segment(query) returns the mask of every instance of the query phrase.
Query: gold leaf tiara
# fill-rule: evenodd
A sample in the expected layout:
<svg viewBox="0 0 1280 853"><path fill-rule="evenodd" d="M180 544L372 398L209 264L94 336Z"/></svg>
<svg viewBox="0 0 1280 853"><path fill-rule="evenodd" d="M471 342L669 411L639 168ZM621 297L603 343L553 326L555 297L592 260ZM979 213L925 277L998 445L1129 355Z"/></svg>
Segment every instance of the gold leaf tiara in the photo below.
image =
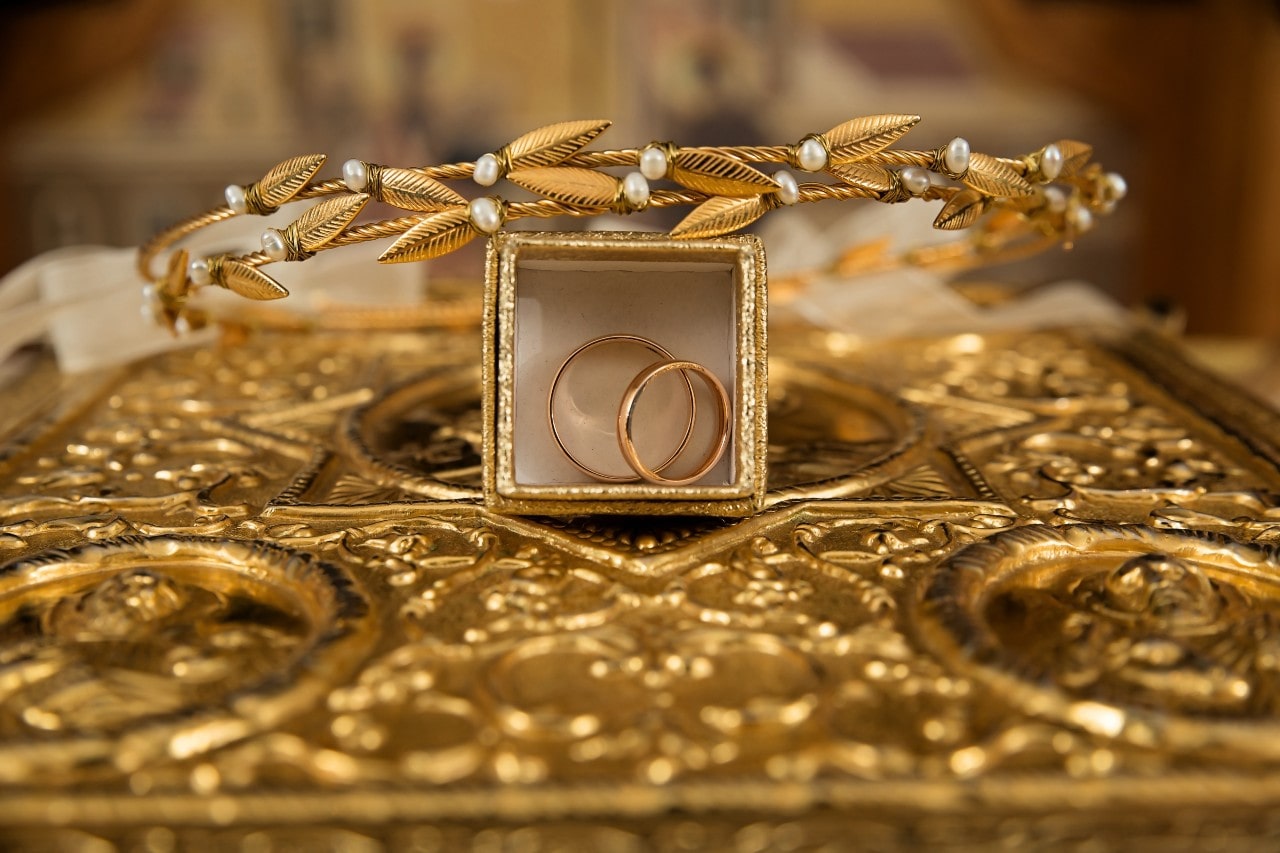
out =
<svg viewBox="0 0 1280 853"><path fill-rule="evenodd" d="M960 136L935 149L911 150L891 147L921 120L915 115L886 114L856 118L787 146L680 147L670 141L617 150L585 150L611 123L603 120L563 122L534 130L473 162L406 169L348 159L340 179L314 180L326 159L324 155L296 156L277 165L255 184L227 186L224 205L182 221L156 235L140 249L139 268L147 282L156 319L177 331L203 324L205 316L187 302L197 289L215 285L256 300L284 298L289 292L260 268L272 262L300 262L321 251L367 241L396 238L378 259L388 264L440 257L519 218L638 213L649 208L693 207L670 234L677 238L711 237L742 229L776 208L827 200L868 199L881 202L942 201L933 226L945 230L969 229L968 239L903 255L898 263L967 265L1032 252L1057 243L1069 244L1093 225L1095 215L1109 213L1126 192L1124 179L1092 162L1092 147L1073 140L1059 140L1021 157L1003 158L973 151ZM182 249L174 251L163 274L152 270L157 258L193 232L235 216L271 214L287 202L317 200L286 228L264 230L259 251L192 259ZM504 179L539 198L512 202L496 194L468 199L443 182L468 180L485 189ZM371 198L407 213L396 218L358 223L358 216ZM826 176L828 180L799 183L793 171Z"/></svg>

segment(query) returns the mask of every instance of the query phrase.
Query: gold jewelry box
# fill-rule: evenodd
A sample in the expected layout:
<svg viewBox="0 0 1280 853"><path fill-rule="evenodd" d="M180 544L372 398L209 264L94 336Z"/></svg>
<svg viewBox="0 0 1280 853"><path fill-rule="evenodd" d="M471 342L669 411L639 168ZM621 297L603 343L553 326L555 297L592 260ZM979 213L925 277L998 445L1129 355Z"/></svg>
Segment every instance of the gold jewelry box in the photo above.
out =
<svg viewBox="0 0 1280 853"><path fill-rule="evenodd" d="M636 514L747 516L762 508L766 483L766 267L762 243L750 235L681 241L654 233L502 232L490 239L487 256L483 353L483 438L484 500L491 509L508 513L553 515ZM633 432L641 455L659 443L667 447L640 477L643 466L628 469L623 450ZM667 370L665 399L655 372L644 367L664 361L686 363L686 369ZM653 403L640 399L650 394L646 380L653 380ZM685 483L701 467L710 468L705 475Z"/></svg>

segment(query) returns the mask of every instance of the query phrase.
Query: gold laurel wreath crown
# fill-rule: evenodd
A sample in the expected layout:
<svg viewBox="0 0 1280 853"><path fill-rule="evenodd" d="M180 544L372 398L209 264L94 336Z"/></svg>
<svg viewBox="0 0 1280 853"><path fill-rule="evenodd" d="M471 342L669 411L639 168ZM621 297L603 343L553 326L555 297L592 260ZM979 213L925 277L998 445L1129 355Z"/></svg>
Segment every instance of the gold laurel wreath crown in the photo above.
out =
<svg viewBox="0 0 1280 853"><path fill-rule="evenodd" d="M1109 213L1127 190L1123 178L1093 163L1091 145L1062 139L1021 157L1003 158L973 151L961 136L933 150L907 150L890 147L920 121L919 115L886 114L856 118L786 146L681 147L671 142L653 142L641 148L591 151L585 148L612 124L606 120L570 121L539 128L472 162L409 168L347 160L340 179L314 180L327 158L323 155L299 156L279 163L253 184L226 187L226 204L178 223L153 237L140 249L139 264L157 320L177 332L205 324L204 314L187 303L197 289L215 285L254 300L279 299L289 292L260 268L273 262L302 261L323 250L395 236L378 261L396 263L436 258L520 218L636 213L651 208L694 207L670 233L675 238L713 237L742 229L775 208L823 200L868 199L891 204L915 199L944 202L933 223L940 230L970 229L970 238L947 248L920 250L899 260L906 263L977 263L1071 241L1092 227L1095 214ZM285 228L264 231L259 252L189 259L186 250L174 251L164 273L153 272L154 259L192 232L238 215L270 215L287 202L319 200ZM487 189L503 178L540 198L513 202L494 194L468 199L443 182L468 179ZM355 221L370 199L408 212L405 216L373 222ZM791 170L830 176L828 181L799 183ZM632 169L619 178L607 168ZM675 188L651 187L663 179ZM779 166L769 173L758 166Z"/></svg>

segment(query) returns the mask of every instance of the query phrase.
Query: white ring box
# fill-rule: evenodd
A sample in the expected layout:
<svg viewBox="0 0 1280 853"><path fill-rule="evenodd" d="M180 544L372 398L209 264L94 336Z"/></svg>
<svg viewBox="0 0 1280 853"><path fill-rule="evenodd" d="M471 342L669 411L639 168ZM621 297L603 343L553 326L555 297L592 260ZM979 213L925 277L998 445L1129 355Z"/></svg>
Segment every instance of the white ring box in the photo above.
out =
<svg viewBox="0 0 1280 853"><path fill-rule="evenodd" d="M743 235L680 241L663 235L626 232L513 232L495 234L488 247L483 347L484 495L488 507L511 514L584 515L596 513L747 516L761 508L766 484L766 266L759 238ZM550 425L550 393L558 371L572 352L587 342L606 335L635 335L662 345L677 359L697 362L715 373L730 397L729 443L723 457L704 477L688 485L601 481L576 467L557 443ZM603 346L587 352L564 372L556 389L556 423L564 445L597 470L620 474L615 417L631 373L663 358L634 347L625 357L640 360L623 369L624 344L611 353ZM668 389L646 388L633 418L637 445L644 449L647 429L674 449L689 415L688 389L678 371L667 374ZM698 412L689 444L664 475L675 479L705 459L717 436L714 398L705 383L690 376Z"/></svg>

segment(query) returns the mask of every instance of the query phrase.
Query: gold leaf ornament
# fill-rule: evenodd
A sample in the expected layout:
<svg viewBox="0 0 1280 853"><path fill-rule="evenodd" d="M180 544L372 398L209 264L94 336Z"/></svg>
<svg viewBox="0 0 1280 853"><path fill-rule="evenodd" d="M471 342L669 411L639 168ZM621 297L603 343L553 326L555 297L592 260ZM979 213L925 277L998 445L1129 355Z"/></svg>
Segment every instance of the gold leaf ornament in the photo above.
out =
<svg viewBox="0 0 1280 853"><path fill-rule="evenodd" d="M831 163L836 164L858 160L884 149L905 134L920 121L920 116L903 114L884 114L856 118L836 126L822 135L827 144Z"/></svg>
<svg viewBox="0 0 1280 853"><path fill-rule="evenodd" d="M501 149L499 159L508 162L508 172L532 167L556 165L586 146L612 124L610 120L582 120L559 123L542 127L524 134Z"/></svg>
<svg viewBox="0 0 1280 853"><path fill-rule="evenodd" d="M309 183L326 161L326 155L318 154L295 157L281 162L268 171L264 177L253 185L251 195L256 195L257 206L265 212L269 212L292 199L303 188Z"/></svg>
<svg viewBox="0 0 1280 853"><path fill-rule="evenodd" d="M689 239L718 236L738 230L757 220L776 205L774 195L743 198L725 197L711 198L699 205L671 231L671 237Z"/></svg>
<svg viewBox="0 0 1280 853"><path fill-rule="evenodd" d="M1063 164L1059 172L1058 179L1068 178L1076 174L1092 159L1093 149L1089 144L1074 140L1059 140L1056 144L1063 156Z"/></svg>
<svg viewBox="0 0 1280 853"><path fill-rule="evenodd" d="M352 195L340 196L319 202L307 210L290 226L296 232L298 244L304 251L313 252L325 245L342 232L360 212L370 199L369 195L362 193Z"/></svg>
<svg viewBox="0 0 1280 853"><path fill-rule="evenodd" d="M377 167L378 197L382 201L402 209L425 212L442 210L467 203L466 199L454 190L416 169L389 167Z"/></svg>
<svg viewBox="0 0 1280 853"><path fill-rule="evenodd" d="M430 259L449 253L469 242L479 233L471 223L468 207L462 206L428 215L398 238L378 259L380 263L399 263Z"/></svg>
<svg viewBox="0 0 1280 853"><path fill-rule="evenodd" d="M187 249L179 249L173 253L167 265L165 275L157 282L157 291L163 301L172 302L187 295L191 285L188 272L189 264L189 253Z"/></svg>
<svg viewBox="0 0 1280 853"><path fill-rule="evenodd" d="M222 286L244 297L255 300L273 300L288 296L288 290L274 279L257 268L236 260L226 259L218 262L211 258L210 267L211 279Z"/></svg>
<svg viewBox="0 0 1280 853"><path fill-rule="evenodd" d="M982 215L986 206L986 198L981 192L971 189L964 189L956 193L944 206L934 221L934 227L941 230L959 230L969 227Z"/></svg>
<svg viewBox="0 0 1280 853"><path fill-rule="evenodd" d="M889 192L896 186L896 177L892 171L882 166L862 163L835 164L828 168L828 172L846 184L865 190L871 194L879 194Z"/></svg>
<svg viewBox="0 0 1280 853"><path fill-rule="evenodd" d="M605 208L614 204L620 194L622 181L611 175L589 169L573 167L548 167L544 168L515 170L506 176L509 181L529 191L556 201L588 208Z"/></svg>
<svg viewBox="0 0 1280 853"><path fill-rule="evenodd" d="M1010 165L990 155L975 152L971 156L968 170L961 179L964 184L990 196L1005 197L1017 197L1031 195L1033 191L1032 185Z"/></svg>
<svg viewBox="0 0 1280 853"><path fill-rule="evenodd" d="M672 158L669 176L672 180L686 187L709 195L739 197L756 196L777 191L780 187L774 179L737 158L708 149L689 148L677 150Z"/></svg>

